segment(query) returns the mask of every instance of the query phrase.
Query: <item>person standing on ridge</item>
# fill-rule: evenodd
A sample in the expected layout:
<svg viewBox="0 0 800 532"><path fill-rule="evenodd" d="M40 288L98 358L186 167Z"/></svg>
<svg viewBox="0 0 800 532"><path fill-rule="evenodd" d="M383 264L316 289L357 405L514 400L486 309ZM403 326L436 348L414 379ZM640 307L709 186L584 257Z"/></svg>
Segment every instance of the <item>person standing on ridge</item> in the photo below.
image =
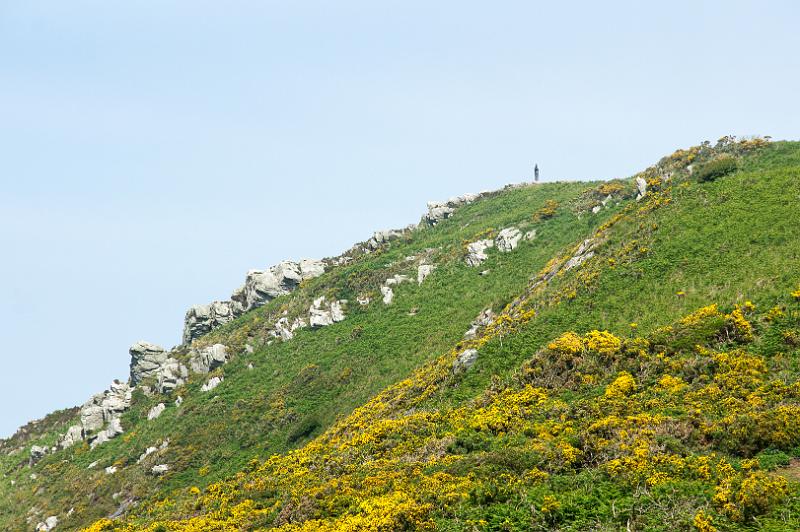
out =
<svg viewBox="0 0 800 532"><path fill-rule="evenodd" d="M538 164L539 163L535 164L534 173L534 181L537 182L539 181L539 171Z"/></svg>

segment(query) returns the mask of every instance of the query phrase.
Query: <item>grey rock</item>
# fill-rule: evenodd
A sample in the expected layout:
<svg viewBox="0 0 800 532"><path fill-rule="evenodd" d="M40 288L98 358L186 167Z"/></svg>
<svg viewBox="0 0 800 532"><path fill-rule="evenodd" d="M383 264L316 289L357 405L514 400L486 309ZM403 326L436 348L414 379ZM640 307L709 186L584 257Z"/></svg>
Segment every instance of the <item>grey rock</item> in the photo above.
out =
<svg viewBox="0 0 800 532"><path fill-rule="evenodd" d="M175 405L176 407L180 407L183 404L184 400L181 396L178 396L175 401Z"/></svg>
<svg viewBox="0 0 800 532"><path fill-rule="evenodd" d="M325 271L325 264L323 261L315 259L302 259L299 264L302 281L303 280L314 278L322 275Z"/></svg>
<svg viewBox="0 0 800 532"><path fill-rule="evenodd" d="M275 323L274 330L272 333L276 338L279 338L285 341L292 339L295 331L301 328L305 328L307 325L306 321L302 318L295 318L291 323L287 317L282 317Z"/></svg>
<svg viewBox="0 0 800 532"><path fill-rule="evenodd" d="M170 357L166 361L159 369L156 374L156 383L155 390L159 393L166 394L170 393L178 387L186 383L189 372L187 367L174 358Z"/></svg>
<svg viewBox="0 0 800 532"><path fill-rule="evenodd" d="M404 230L391 229L385 230L376 231L370 239L366 243L366 248L373 251L378 249L390 241L401 238L404 234Z"/></svg>
<svg viewBox="0 0 800 532"><path fill-rule="evenodd" d="M167 406L163 403L160 403L150 409L147 416L148 420L153 420L158 418L163 413Z"/></svg>
<svg viewBox="0 0 800 532"><path fill-rule="evenodd" d="M50 516L45 519L45 521L37 524L36 531L39 532L49 532L57 527L58 523L58 516Z"/></svg>
<svg viewBox="0 0 800 532"><path fill-rule="evenodd" d="M218 386L222 381L223 383L223 378L215 376L211 378L208 382L201 387L201 391L206 392L212 390Z"/></svg>
<svg viewBox="0 0 800 532"><path fill-rule="evenodd" d="M42 459L48 453L48 448L43 446L33 445L30 450L30 458L29 462L31 466L36 463Z"/></svg>
<svg viewBox="0 0 800 532"><path fill-rule="evenodd" d="M393 302L394 294L392 288L388 286L384 285L380 289L382 296L382 300L385 305L389 305Z"/></svg>
<svg viewBox="0 0 800 532"><path fill-rule="evenodd" d="M524 240L529 241L533 240L537 237L537 233L536 228L525 233L524 237Z"/></svg>
<svg viewBox="0 0 800 532"><path fill-rule="evenodd" d="M115 474L118 470L119 469L115 466L109 466L104 469L104 470L107 475Z"/></svg>
<svg viewBox="0 0 800 532"><path fill-rule="evenodd" d="M192 372L205 374L228 362L228 351L226 346L222 344L215 344L211 346L204 347L198 350L193 349L190 353L189 366Z"/></svg>
<svg viewBox="0 0 800 532"><path fill-rule="evenodd" d="M500 252L509 252L514 250L518 245L523 236L520 230L515 227L509 227L500 231L494 241L495 245Z"/></svg>
<svg viewBox="0 0 800 532"><path fill-rule="evenodd" d="M324 295L312 301L314 302L309 309L309 322L312 327L321 327L330 325L344 320L345 316L343 308L347 300L339 300L328 303Z"/></svg>
<svg viewBox="0 0 800 532"><path fill-rule="evenodd" d="M77 425L70 426L66 433L61 437L59 444L63 450L64 449L68 448L79 442L83 441L84 437L84 431L82 425L79 424Z"/></svg>
<svg viewBox="0 0 800 532"><path fill-rule="evenodd" d="M425 264L421 264L418 266L417 281L420 286L426 278L437 268L433 265Z"/></svg>
<svg viewBox="0 0 800 532"><path fill-rule="evenodd" d="M444 202L427 202L428 212L423 218L423 221L430 225L435 225L442 220L449 218L454 213L456 208L466 204L472 203L486 193L476 194L468 193L463 195L451 198Z"/></svg>
<svg viewBox="0 0 800 532"><path fill-rule="evenodd" d="M592 208L592 213L595 214L599 213L602 209L603 206L602 205L598 205Z"/></svg>
<svg viewBox="0 0 800 532"><path fill-rule="evenodd" d="M94 439L90 442L90 448L94 449L98 446L124 433L121 423L119 418L113 418L108 424L105 429L99 432Z"/></svg>
<svg viewBox="0 0 800 532"><path fill-rule="evenodd" d="M370 304L371 300L369 296L364 294L357 296L357 300L358 304L362 306L366 306Z"/></svg>
<svg viewBox="0 0 800 532"><path fill-rule="evenodd" d="M158 464L160 465L153 466L151 469L151 473L158 476L158 475L162 475L166 473L170 470L170 466L167 464Z"/></svg>
<svg viewBox="0 0 800 532"><path fill-rule="evenodd" d="M134 344L129 350L131 358L130 367L130 385L135 386L145 379L157 377L159 370L169 357L168 353L163 347L143 341Z"/></svg>
<svg viewBox="0 0 800 532"><path fill-rule="evenodd" d="M183 344L190 344L192 340L204 335L220 326L225 324L235 319L242 313L242 307L239 302L231 301L215 301L206 305L196 305L191 307L187 312L184 321Z"/></svg>
<svg viewBox="0 0 800 532"><path fill-rule="evenodd" d="M467 254L465 258L466 264L473 267L479 265L487 259L486 250L494 246L494 242L492 240L484 239L468 244L467 249Z"/></svg>
<svg viewBox="0 0 800 532"><path fill-rule="evenodd" d="M637 177L635 181L638 193L636 199L637 202L644 197L647 193L647 184L646 180L641 177Z"/></svg>
<svg viewBox="0 0 800 532"><path fill-rule="evenodd" d="M453 363L452 370L454 374L462 373L467 371L474 365L478 358L478 351L475 349L467 349L457 356Z"/></svg>
<svg viewBox="0 0 800 532"><path fill-rule="evenodd" d="M482 311L471 323L470 329L465 333L464 338L467 339L474 339L480 329L490 324L495 319L495 314L490 307Z"/></svg>

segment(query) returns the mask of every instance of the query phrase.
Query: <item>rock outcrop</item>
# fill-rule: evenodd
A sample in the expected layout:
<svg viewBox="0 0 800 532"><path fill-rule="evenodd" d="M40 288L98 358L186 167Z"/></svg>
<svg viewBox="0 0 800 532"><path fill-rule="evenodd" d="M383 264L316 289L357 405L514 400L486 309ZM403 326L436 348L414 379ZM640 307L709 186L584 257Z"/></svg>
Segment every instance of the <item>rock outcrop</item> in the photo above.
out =
<svg viewBox="0 0 800 532"><path fill-rule="evenodd" d="M130 368L130 385L135 386L144 380L150 378L157 379L160 369L166 362L169 357L168 353L163 347L143 341L139 341L129 348L129 353L131 357Z"/></svg>
<svg viewBox="0 0 800 532"><path fill-rule="evenodd" d="M299 262L284 261L265 270L252 270L247 273L244 284L234 291L229 301L219 301L206 305L196 305L190 308L185 317L184 324L183 343L188 345L195 339L235 319L245 312L263 305L275 298L289 293L296 289L302 281L323 275L326 265L322 260L304 259Z"/></svg>
<svg viewBox="0 0 800 532"><path fill-rule="evenodd" d="M153 420L158 418L165 411L166 407L165 403L160 403L153 407L152 407L148 413L147 418L149 420Z"/></svg>
<svg viewBox="0 0 800 532"><path fill-rule="evenodd" d="M466 372L474 365L478 358L478 351L475 349L467 349L459 354L453 362L452 369L453 374L457 374Z"/></svg>
<svg viewBox="0 0 800 532"><path fill-rule="evenodd" d="M190 351L189 366L192 372L197 373L206 374L224 364L228 361L228 351L226 346L222 344L215 344L211 346L204 347L198 350L193 349Z"/></svg>
<svg viewBox="0 0 800 532"><path fill-rule="evenodd" d="M119 419L122 414L130 407L132 390L129 385L115 380L109 390L94 395L80 409L80 424L71 426L60 439L59 445L63 448L67 448L81 441L88 440L92 448L113 438L123 432Z"/></svg>
<svg viewBox="0 0 800 532"><path fill-rule="evenodd" d="M488 239L484 239L468 244L467 249L467 253L465 259L466 264L473 267L479 265L487 259L486 250L494 246L494 241Z"/></svg>
<svg viewBox="0 0 800 532"><path fill-rule="evenodd" d="M393 240L399 239L405 234L404 230L391 229L387 230L382 230L374 232L373 236L366 242L365 247L368 250L373 251L378 249L385 244Z"/></svg>
<svg viewBox="0 0 800 532"><path fill-rule="evenodd" d="M207 383L201 386L201 391L206 392L212 390L218 386L222 381L223 383L223 378L214 376Z"/></svg>
<svg viewBox="0 0 800 532"><path fill-rule="evenodd" d="M494 241L495 245L500 252L509 252L515 250L523 236L520 230L515 227L509 227L500 231Z"/></svg>
<svg viewBox="0 0 800 532"><path fill-rule="evenodd" d="M330 325L344 320L345 316L343 308L347 301L345 300L338 300L327 303L325 295L315 299L309 310L309 322L312 327L321 327Z"/></svg>
<svg viewBox="0 0 800 532"><path fill-rule="evenodd" d="M29 464L33 465L41 460L48 452L48 448L43 446L33 445L30 450L30 457Z"/></svg>
<svg viewBox="0 0 800 532"><path fill-rule="evenodd" d="M495 314L490 307L482 311L471 323L470 329L465 333L464 338L467 339L473 339L477 337L477 334L480 329L490 324L494 320Z"/></svg>
<svg viewBox="0 0 800 532"><path fill-rule="evenodd" d="M421 264L418 266L417 281L420 286L426 278L437 268L433 265L425 264Z"/></svg>
<svg viewBox="0 0 800 532"><path fill-rule="evenodd" d="M432 201L427 203L428 213L424 216L423 220L430 225L435 225L442 220L449 218L455 211L455 209L463 205L472 203L485 193L477 194L468 193L463 195L451 198L447 201L441 202Z"/></svg>
<svg viewBox="0 0 800 532"><path fill-rule="evenodd" d="M193 306L187 311L184 322L183 343L188 344L194 339L204 335L216 328L233 320L241 313L242 309L240 303L232 301L216 301L206 305L197 305Z"/></svg>
<svg viewBox="0 0 800 532"><path fill-rule="evenodd" d="M647 181L641 177L637 177L635 181L637 189L637 193L636 200L637 201L641 200L647 193Z"/></svg>
<svg viewBox="0 0 800 532"><path fill-rule="evenodd" d="M36 530L38 532L49 532L53 530L57 527L59 521L57 516L48 516L44 522L37 523Z"/></svg>

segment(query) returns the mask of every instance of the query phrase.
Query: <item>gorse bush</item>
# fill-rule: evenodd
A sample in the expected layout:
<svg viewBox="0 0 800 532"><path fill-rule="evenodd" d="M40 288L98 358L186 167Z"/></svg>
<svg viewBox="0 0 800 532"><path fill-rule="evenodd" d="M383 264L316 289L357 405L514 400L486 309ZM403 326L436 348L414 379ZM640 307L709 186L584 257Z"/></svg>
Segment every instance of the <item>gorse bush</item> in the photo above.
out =
<svg viewBox="0 0 800 532"><path fill-rule="evenodd" d="M700 166L695 172L696 179L700 182L707 182L712 181L736 171L738 164L735 158L729 155L724 155L710 161Z"/></svg>

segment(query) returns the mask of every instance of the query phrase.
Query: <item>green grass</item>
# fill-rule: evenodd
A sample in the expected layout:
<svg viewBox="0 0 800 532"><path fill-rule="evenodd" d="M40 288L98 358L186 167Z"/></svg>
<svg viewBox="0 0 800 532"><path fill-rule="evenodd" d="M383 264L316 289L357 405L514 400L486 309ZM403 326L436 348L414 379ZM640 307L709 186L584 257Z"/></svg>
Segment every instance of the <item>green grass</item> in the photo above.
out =
<svg viewBox="0 0 800 532"><path fill-rule="evenodd" d="M147 410L162 399L136 394L133 407L122 419L127 434L93 450L80 446L46 457L35 469L36 481L18 457L0 454L0 529L25 529L26 512L34 505L43 517L76 509L59 529L75 529L113 512L122 499L155 500L186 486L203 486L246 469L250 460L300 447L385 388L409 375L413 370L453 349L478 313L488 306L500 310L525 290L531 278L553 258L594 233L604 223L633 204L631 182L625 184L629 198L594 215L586 211L597 183L560 183L505 190L460 209L449 219L336 269L201 339L201 343L225 342L238 356L218 371L226 380L211 393L200 393L201 378L176 392L186 399L180 410L170 402L159 420L146 421ZM712 302L728 309L747 300L768 309L800 282L800 235L797 214L800 203L800 143L776 143L740 160L736 170L706 183L687 179L671 188L671 202L645 214L629 216L612 227L593 260L600 275L590 283L577 285L578 273L558 277L537 296L537 316L514 335L492 341L482 348L476 365L426 402L427 408L461 404L483 393L492 382L509 376L544 345L565 330L607 329L626 337L634 321L642 334ZM618 488L604 483L594 471L554 479L573 497L562 504L576 531L598 525L603 517L638 503L628 492L613 497L615 508L609 508L609 493ZM350 300L345 321L319 330L301 329L292 341L267 344L266 325L281 312L300 313L321 293ZM504 255L494 250L483 265L471 269L463 263L464 244L489 230L497 231L510 225L537 230L537 238ZM396 273L417 274L403 259L426 252L438 269L419 287L414 281L396 287L394 305L384 306L377 291L382 281ZM169 463L173 471L157 479L135 462L143 450L167 438L171 441L166 451L144 464ZM526 526L531 512L496 502L488 529L502 530L504 520ZM61 417L24 444L51 442L69 423L71 414ZM653 509L643 509L641 523L654 530L676 527L662 522L656 496ZM542 221L533 218L549 199L559 203L554 217ZM552 297L577 287L574 297L552 305ZM362 308L354 301L362 293L371 293L374 303ZM464 519L486 515L485 507L464 510ZM440 521L441 530L460 530L461 522ZM121 471L106 476L101 469L115 463ZM779 463L783 456L764 455L764 463ZM254 354L244 354L244 344L257 346ZM763 338L764 345L778 345L778 339ZM696 489L688 482L682 489Z"/></svg>

